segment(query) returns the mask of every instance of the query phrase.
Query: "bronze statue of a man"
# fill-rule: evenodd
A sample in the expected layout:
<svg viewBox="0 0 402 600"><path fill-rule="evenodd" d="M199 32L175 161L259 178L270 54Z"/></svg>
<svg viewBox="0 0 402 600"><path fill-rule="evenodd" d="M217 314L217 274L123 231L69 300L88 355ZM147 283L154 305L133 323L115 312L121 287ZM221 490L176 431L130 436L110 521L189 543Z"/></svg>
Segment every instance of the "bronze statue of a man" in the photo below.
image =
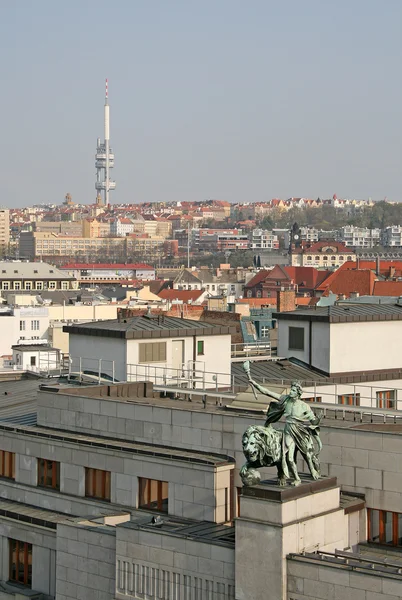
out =
<svg viewBox="0 0 402 600"><path fill-rule="evenodd" d="M267 427L280 420L282 416L286 419L282 440L282 471L286 477L293 477L292 485L299 485L301 481L297 469L296 461L297 451L299 451L307 463L313 479L318 479L320 475L319 455L322 445L319 435L319 426L321 418L317 417L307 403L301 400L302 390L300 382L296 381L292 382L289 394L280 395L260 385L251 378L249 361L244 364L244 369L252 386L261 393L271 398L271 402L267 414L265 425Z"/></svg>

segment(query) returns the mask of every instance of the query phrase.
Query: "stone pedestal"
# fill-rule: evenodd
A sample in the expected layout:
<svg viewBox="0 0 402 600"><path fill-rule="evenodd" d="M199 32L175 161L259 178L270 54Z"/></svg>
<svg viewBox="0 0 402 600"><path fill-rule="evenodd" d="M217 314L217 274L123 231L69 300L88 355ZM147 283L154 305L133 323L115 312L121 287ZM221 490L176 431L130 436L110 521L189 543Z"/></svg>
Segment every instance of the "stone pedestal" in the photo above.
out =
<svg viewBox="0 0 402 600"><path fill-rule="evenodd" d="M281 489L275 481L265 481L257 486L242 489L240 500L240 515L236 521L236 548L235 552L236 600L250 600L250 598L272 598L276 600L287 600L286 581L286 556L291 553L297 553L305 551L342 549L346 546L347 528L344 512L340 507L340 489L335 478L322 478L317 481L302 476L302 485L295 487L288 486Z"/></svg>

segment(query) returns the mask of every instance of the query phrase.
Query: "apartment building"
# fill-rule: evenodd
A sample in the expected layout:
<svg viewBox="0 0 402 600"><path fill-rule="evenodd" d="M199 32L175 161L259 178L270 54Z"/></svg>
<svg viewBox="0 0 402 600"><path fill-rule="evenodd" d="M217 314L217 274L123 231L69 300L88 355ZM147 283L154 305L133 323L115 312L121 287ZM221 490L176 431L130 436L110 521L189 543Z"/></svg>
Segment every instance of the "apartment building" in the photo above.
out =
<svg viewBox="0 0 402 600"><path fill-rule="evenodd" d="M381 229L377 228L371 229L352 226L346 226L341 228L340 233L340 239L347 247L362 248L371 248L377 246L381 243Z"/></svg>
<svg viewBox="0 0 402 600"><path fill-rule="evenodd" d="M36 222L33 228L34 231L39 232L59 235L78 236L83 235L83 231L84 221L79 220L77 221L46 221L42 220L37 222Z"/></svg>
<svg viewBox="0 0 402 600"><path fill-rule="evenodd" d="M7 250L10 242L10 228L9 209L5 208L0 208L0 248L3 252Z"/></svg>
<svg viewBox="0 0 402 600"><path fill-rule="evenodd" d="M3 291L27 292L49 290L64 290L77 289L78 285L75 277L58 269L52 265L41 262L3 261L0 264L0 290Z"/></svg>
<svg viewBox="0 0 402 600"><path fill-rule="evenodd" d="M12 347L16 345L41 344L47 344L48 340L49 316L47 307L4 307L0 313L0 322L2 334L0 337L0 356L10 356L12 353Z"/></svg>
<svg viewBox="0 0 402 600"><path fill-rule="evenodd" d="M392 226L386 227L383 231L383 242L382 242L385 247L402 247L402 226L398 225L394 225L396 226Z"/></svg>
<svg viewBox="0 0 402 600"><path fill-rule="evenodd" d="M135 229L134 230L134 225L131 219L122 217L123 218L117 218L112 221L110 225L110 235L117 237L123 237L129 234L134 233Z"/></svg>
<svg viewBox="0 0 402 600"><path fill-rule="evenodd" d="M82 231L75 234L76 235L85 237L90 238L95 238L108 236L111 232L109 222L103 222L96 219L84 219L82 222Z"/></svg>
<svg viewBox="0 0 402 600"><path fill-rule="evenodd" d="M39 232L22 232L20 237L19 246L20 257L30 259L36 257L40 258L55 259L62 257L68 258L79 255L96 257L108 255L119 257L128 256L132 254L139 254L153 258L163 255L165 238L159 237L151 238L145 235L137 234L131 234L125 237L107 237L95 238L63 236Z"/></svg>
<svg viewBox="0 0 402 600"><path fill-rule="evenodd" d="M277 235L273 231L260 229L255 229L252 231L251 244L251 248L258 250L262 249L266 249L270 250L279 249L279 240Z"/></svg>
<svg viewBox="0 0 402 600"><path fill-rule="evenodd" d="M299 247L291 248L291 266L309 266L329 268L336 268L348 261L354 261L356 258L356 253L353 249L346 247L343 243L334 241L322 241L311 244L303 244Z"/></svg>
<svg viewBox="0 0 402 600"><path fill-rule="evenodd" d="M100 263L96 264L88 263L71 263L61 266L59 271L66 272L81 283L86 282L106 283L130 280L155 280L155 268L149 265L142 263Z"/></svg>

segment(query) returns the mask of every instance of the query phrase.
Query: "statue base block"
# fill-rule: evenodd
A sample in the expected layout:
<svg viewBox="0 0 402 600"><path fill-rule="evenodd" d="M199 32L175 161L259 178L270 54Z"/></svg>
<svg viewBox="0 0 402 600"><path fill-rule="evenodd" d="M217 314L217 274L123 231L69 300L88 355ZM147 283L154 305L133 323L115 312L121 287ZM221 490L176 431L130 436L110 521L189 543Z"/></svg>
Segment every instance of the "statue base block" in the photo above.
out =
<svg viewBox="0 0 402 600"><path fill-rule="evenodd" d="M276 479L262 481L257 485L248 487L244 486L241 491L242 496L264 499L279 502L286 502L335 488L337 488L337 477L323 477L317 480L313 480L309 475L300 474L301 484L293 487L290 483L283 487L279 486Z"/></svg>
<svg viewBox="0 0 402 600"><path fill-rule="evenodd" d="M248 516L261 519L269 522L283 525L314 517L318 515L339 509L340 503L340 491L336 477L324 477L314 481L308 475L301 476L302 483L297 486L280 487L275 480L269 480L262 482L258 485L250 487L243 487L240 499L240 517Z"/></svg>
<svg viewBox="0 0 402 600"><path fill-rule="evenodd" d="M236 599L269 597L278 600L287 600L287 563L286 558L289 554L320 549L331 553L338 549L343 549L347 546L348 518L340 504L340 490L335 477L323 477L315 481L308 475L301 476L302 483L295 487L289 485L280 488L276 480L269 480L252 487L243 487L240 499L240 514L236 521ZM297 594L289 594L296 599Z"/></svg>

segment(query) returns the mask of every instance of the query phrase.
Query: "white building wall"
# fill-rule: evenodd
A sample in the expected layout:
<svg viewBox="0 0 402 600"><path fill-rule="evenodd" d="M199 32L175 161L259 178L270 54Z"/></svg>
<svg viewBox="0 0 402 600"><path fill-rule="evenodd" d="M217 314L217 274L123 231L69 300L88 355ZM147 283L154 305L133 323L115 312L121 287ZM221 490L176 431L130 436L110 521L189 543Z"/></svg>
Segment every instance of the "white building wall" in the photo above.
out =
<svg viewBox="0 0 402 600"><path fill-rule="evenodd" d="M331 324L330 365L330 372L334 373L401 368L402 342L402 321L379 321L375 322L345 323Z"/></svg>
<svg viewBox="0 0 402 600"><path fill-rule="evenodd" d="M305 321L288 321L281 319L278 322L278 348L277 352L279 357L284 358L294 357L306 363L309 363L309 347L308 343L309 337L309 322ZM304 350L299 350L289 349L289 327L299 327L304 329Z"/></svg>
<svg viewBox="0 0 402 600"><path fill-rule="evenodd" d="M84 335L70 334L70 356L72 361L71 370L78 371L80 366L82 370L99 371L99 360L102 360L101 369L102 373L112 374L112 364L114 360L114 375L119 381L136 380L149 377L152 381L162 384L165 376L170 384L180 376L174 368L173 350L175 341L184 341L184 353L183 370L193 370L192 361L196 359L195 375L199 380L200 385L207 380L209 387L214 387L217 383L221 386L230 384L231 346L231 336L227 335L174 337L131 340ZM166 361L139 364L139 343L157 343L166 341ZM204 341L204 355L197 355L197 343L200 340ZM212 374L224 374L215 380ZM204 379L202 372L210 373ZM188 378L188 373L184 373L184 378Z"/></svg>
<svg viewBox="0 0 402 600"><path fill-rule="evenodd" d="M70 334L69 345L71 361L71 371L78 371L81 365L82 370L98 371L99 367L99 361L102 360L101 367L102 372L112 376L113 372L113 368L112 364L114 360L114 376L118 381L126 381L126 365L127 361L126 350L126 339L111 338L96 336ZM79 360L81 357L81 364Z"/></svg>
<svg viewBox="0 0 402 600"><path fill-rule="evenodd" d="M400 357L402 352L402 321L394 321L331 323L312 321L312 367L327 373L337 373L401 368L401 363ZM309 365L309 322L281 319L278 322L278 356L286 358L294 357ZM289 327L299 327L304 329L304 349L300 351L289 349Z"/></svg>
<svg viewBox="0 0 402 600"><path fill-rule="evenodd" d="M312 322L312 364L315 368L325 372L329 372L330 354L330 347L331 341L330 334L331 330L329 324L324 322ZM307 345L310 343L307 339Z"/></svg>
<svg viewBox="0 0 402 600"><path fill-rule="evenodd" d="M135 340L127 340L127 355L128 373L133 380L142 376L149 376L152 380L161 384L165 375L170 385L179 375L174 368L173 350L176 341L184 341L184 378L188 378L188 371L194 371L192 361L196 360L195 371L195 378L199 380L197 387L202 387L203 383L207 383L209 387L213 387L218 380L218 385L230 385L231 358L231 335L206 336L161 338ZM139 343L156 343L166 341L167 347L166 362L156 363L139 364ZM198 341L204 341L204 355L197 355ZM217 380L213 379L213 374L223 374Z"/></svg>
<svg viewBox="0 0 402 600"><path fill-rule="evenodd" d="M367 382L354 384L338 384L322 385L318 382L312 386L305 386L303 392L303 399L312 399L316 396L321 403L339 404L339 396L355 395L359 395L359 406L364 407L377 408L377 392L388 391L394 391L395 405L395 409L402 410L402 380L375 380ZM381 406L382 410L387 406ZM346 404L344 408L349 408Z"/></svg>

